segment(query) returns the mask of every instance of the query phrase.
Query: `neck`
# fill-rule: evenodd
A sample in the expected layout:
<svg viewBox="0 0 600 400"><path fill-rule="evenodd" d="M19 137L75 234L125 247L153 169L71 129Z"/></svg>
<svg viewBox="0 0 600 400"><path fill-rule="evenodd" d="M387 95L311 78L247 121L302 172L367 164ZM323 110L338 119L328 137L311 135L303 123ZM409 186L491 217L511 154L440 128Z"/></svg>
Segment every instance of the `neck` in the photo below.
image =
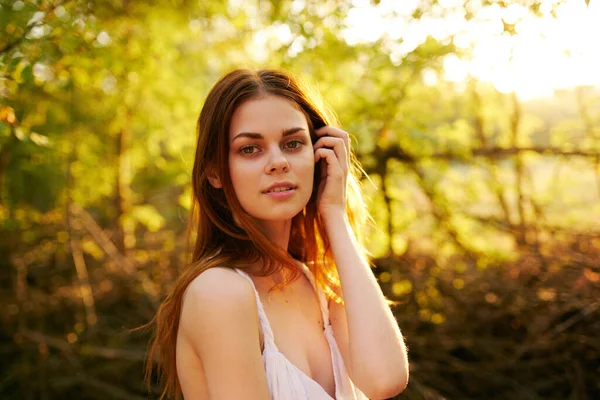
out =
<svg viewBox="0 0 600 400"><path fill-rule="evenodd" d="M262 233L266 236L268 240L286 250L288 249L291 230L291 220L281 221L266 221L257 221L258 226ZM285 271L282 270L265 277L259 277L254 274L257 280L262 281L270 282L273 284L277 284L283 281ZM263 266L257 265L252 268L255 271L260 271Z"/></svg>
<svg viewBox="0 0 600 400"><path fill-rule="evenodd" d="M291 220L287 220L285 221L258 221L259 228L266 237L273 243L278 245L282 248L287 250L288 248L291 230Z"/></svg>

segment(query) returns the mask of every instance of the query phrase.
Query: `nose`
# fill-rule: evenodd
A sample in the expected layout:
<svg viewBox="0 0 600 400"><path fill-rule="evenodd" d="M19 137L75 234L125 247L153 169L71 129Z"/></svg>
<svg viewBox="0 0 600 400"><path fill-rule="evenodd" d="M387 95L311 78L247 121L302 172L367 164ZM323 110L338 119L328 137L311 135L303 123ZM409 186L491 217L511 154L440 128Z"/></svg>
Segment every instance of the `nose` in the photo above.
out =
<svg viewBox="0 0 600 400"><path fill-rule="evenodd" d="M273 151L271 156L266 167L266 173L283 172L289 172L289 163L282 151L278 149Z"/></svg>

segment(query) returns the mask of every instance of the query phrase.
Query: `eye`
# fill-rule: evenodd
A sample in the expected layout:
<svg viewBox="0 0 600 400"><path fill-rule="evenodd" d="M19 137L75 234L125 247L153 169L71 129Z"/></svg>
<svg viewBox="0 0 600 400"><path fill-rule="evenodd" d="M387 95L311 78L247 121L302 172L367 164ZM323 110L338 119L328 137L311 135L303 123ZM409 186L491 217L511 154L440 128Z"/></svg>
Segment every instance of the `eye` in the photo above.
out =
<svg viewBox="0 0 600 400"><path fill-rule="evenodd" d="M248 155L256 153L252 150L258 147L254 145L249 145L251 146L246 146L242 148L241 148L239 152L243 154L248 154Z"/></svg>
<svg viewBox="0 0 600 400"><path fill-rule="evenodd" d="M292 140L286 143L287 148L290 149L294 150L297 149L304 144L304 142L296 139L297 140ZM293 144L291 147L290 144Z"/></svg>

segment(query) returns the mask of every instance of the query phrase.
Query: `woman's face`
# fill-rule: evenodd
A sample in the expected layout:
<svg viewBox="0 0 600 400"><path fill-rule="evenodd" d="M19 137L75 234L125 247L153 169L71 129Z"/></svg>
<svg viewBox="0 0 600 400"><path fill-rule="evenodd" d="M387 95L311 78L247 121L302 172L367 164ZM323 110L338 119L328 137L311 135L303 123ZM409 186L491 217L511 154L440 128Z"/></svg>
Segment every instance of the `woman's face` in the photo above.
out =
<svg viewBox="0 0 600 400"><path fill-rule="evenodd" d="M254 219L267 221L290 220L306 206L312 194L315 162L306 116L288 100L272 95L267 96L246 101L237 108L232 117L229 134L230 147L229 156L230 175L235 193L243 209ZM275 191L268 191L272 186L279 184L284 185Z"/></svg>

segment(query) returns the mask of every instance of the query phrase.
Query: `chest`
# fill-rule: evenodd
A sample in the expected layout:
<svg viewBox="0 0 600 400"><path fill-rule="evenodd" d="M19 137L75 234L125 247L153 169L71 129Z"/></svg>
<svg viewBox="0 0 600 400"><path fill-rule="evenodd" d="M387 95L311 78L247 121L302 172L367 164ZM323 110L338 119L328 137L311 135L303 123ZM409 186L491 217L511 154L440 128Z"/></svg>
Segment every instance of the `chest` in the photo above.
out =
<svg viewBox="0 0 600 400"><path fill-rule="evenodd" d="M323 319L318 297L312 285L304 275L301 278L282 290L268 292L268 285L257 285L257 290L271 328L277 348L287 359L305 374L319 384L334 398L335 386L330 349L323 331ZM264 338L261 330L261 349L263 346Z"/></svg>

